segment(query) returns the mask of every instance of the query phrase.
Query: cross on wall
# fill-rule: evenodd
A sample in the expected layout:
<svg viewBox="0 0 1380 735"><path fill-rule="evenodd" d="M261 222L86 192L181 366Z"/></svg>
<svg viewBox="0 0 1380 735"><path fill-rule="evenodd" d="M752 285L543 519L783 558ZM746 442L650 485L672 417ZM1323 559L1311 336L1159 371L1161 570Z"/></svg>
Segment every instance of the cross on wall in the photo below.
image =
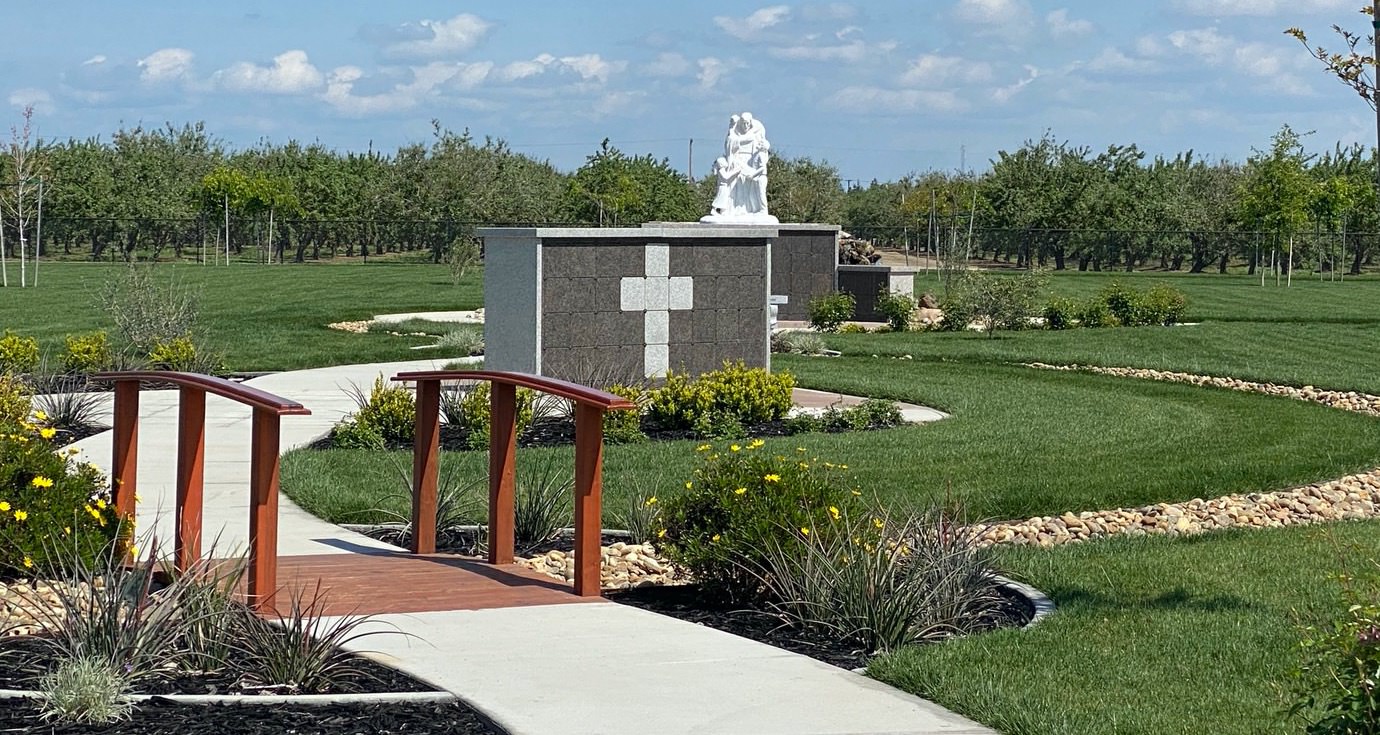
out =
<svg viewBox="0 0 1380 735"><path fill-rule="evenodd" d="M622 311L641 311L644 315L644 375L649 378L664 376L670 367L669 352L669 318L671 310L689 310L693 308L693 276L670 277L669 272L670 246L661 242L645 245L644 277L623 277L620 282L620 307Z"/></svg>

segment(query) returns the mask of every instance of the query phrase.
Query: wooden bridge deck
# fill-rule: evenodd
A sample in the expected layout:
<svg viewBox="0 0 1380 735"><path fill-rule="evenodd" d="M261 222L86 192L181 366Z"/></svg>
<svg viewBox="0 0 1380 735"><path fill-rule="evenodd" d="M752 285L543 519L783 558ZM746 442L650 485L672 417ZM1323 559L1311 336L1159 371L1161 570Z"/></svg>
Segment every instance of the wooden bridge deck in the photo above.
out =
<svg viewBox="0 0 1380 735"><path fill-rule="evenodd" d="M493 565L482 560L441 554L420 555L384 551L380 552L279 557L278 562L279 591L274 602L280 611L288 610L294 594L309 602L320 592L322 615L411 613L456 610L471 610L602 601L600 597L579 597L569 585L515 564Z"/></svg>

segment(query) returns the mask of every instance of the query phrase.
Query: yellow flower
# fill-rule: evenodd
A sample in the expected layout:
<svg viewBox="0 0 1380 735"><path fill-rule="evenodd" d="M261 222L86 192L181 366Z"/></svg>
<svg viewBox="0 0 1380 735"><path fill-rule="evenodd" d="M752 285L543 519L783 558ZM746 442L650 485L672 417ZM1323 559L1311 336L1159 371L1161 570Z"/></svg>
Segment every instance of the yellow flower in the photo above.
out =
<svg viewBox="0 0 1380 735"><path fill-rule="evenodd" d="M801 526L800 531L803 535L808 536L810 533L810 529L807 527L802 527Z"/></svg>
<svg viewBox="0 0 1380 735"><path fill-rule="evenodd" d="M828 510L831 516L834 520L838 520L841 516L840 512L838 508L834 506L829 506Z"/></svg>
<svg viewBox="0 0 1380 735"><path fill-rule="evenodd" d="M657 537L660 538L664 538L667 532L666 529L660 529L657 533Z"/></svg>
<svg viewBox="0 0 1380 735"><path fill-rule="evenodd" d="M54 485L54 481L49 478L41 476L35 476L31 481L32 485L37 488L50 488Z"/></svg>
<svg viewBox="0 0 1380 735"><path fill-rule="evenodd" d="M102 510L107 509L107 502L103 499L96 499L96 507Z"/></svg>
<svg viewBox="0 0 1380 735"><path fill-rule="evenodd" d="M809 463L807 462L801 462L797 465L802 469L809 469L810 467Z"/></svg>
<svg viewBox="0 0 1380 735"><path fill-rule="evenodd" d="M688 480L685 484L685 488L688 489L692 489L693 485L693 482L689 481Z"/></svg>
<svg viewBox="0 0 1380 735"><path fill-rule="evenodd" d="M740 487L734 490L734 495L744 495L748 490L744 487Z"/></svg>
<svg viewBox="0 0 1380 735"><path fill-rule="evenodd" d="M735 453L740 451L741 449L740 445L736 444L732 444L730 447L730 451Z"/></svg>
<svg viewBox="0 0 1380 735"><path fill-rule="evenodd" d="M842 464L838 465L838 467L843 470L845 470L849 469L848 465L846 464Z"/></svg>
<svg viewBox="0 0 1380 735"><path fill-rule="evenodd" d="M657 503L659 499L655 496L652 496L645 501L644 506L651 506Z"/></svg>
<svg viewBox="0 0 1380 735"><path fill-rule="evenodd" d="M46 440L51 439L56 435L56 429L47 427L40 429L39 433L42 438Z"/></svg>
<svg viewBox="0 0 1380 735"><path fill-rule="evenodd" d="M64 530L65 535L71 535L71 530L70 526L66 526L65 525Z"/></svg>
<svg viewBox="0 0 1380 735"><path fill-rule="evenodd" d="M882 520L874 517L872 520L874 526L878 529L884 528L884 524Z"/></svg>
<svg viewBox="0 0 1380 735"><path fill-rule="evenodd" d="M16 510L12 513L15 520L21 522L26 521L29 515L27 511L23 510Z"/></svg>
<svg viewBox="0 0 1380 735"><path fill-rule="evenodd" d="M0 513L7 512L11 509L11 505L6 501L0 501Z"/></svg>
<svg viewBox="0 0 1380 735"><path fill-rule="evenodd" d="M761 447L765 445L764 440L760 439L755 439L748 444L748 449L756 449Z"/></svg>
<svg viewBox="0 0 1380 735"><path fill-rule="evenodd" d="M45 421L49 418L45 411L40 410L34 412L34 419L41 421Z"/></svg>
<svg viewBox="0 0 1380 735"><path fill-rule="evenodd" d="M702 444L696 447L696 452L703 452L708 451L713 447L709 444Z"/></svg>
<svg viewBox="0 0 1380 735"><path fill-rule="evenodd" d="M711 537L711 542L718 542L721 538L720 534L716 534Z"/></svg>
<svg viewBox="0 0 1380 735"><path fill-rule="evenodd" d="M27 568L33 568L34 563L30 557L25 556L23 560L23 565Z"/></svg>
<svg viewBox="0 0 1380 735"><path fill-rule="evenodd" d="M130 553L133 557L138 558L139 549L137 545L131 545L130 549Z"/></svg>
<svg viewBox="0 0 1380 735"><path fill-rule="evenodd" d="M797 447L796 450L799 453L805 453L807 450L803 447Z"/></svg>
<svg viewBox="0 0 1380 735"><path fill-rule="evenodd" d="M852 495L857 496L861 496L862 494L859 490L855 489L851 491Z"/></svg>
<svg viewBox="0 0 1380 735"><path fill-rule="evenodd" d="M780 475L772 473L774 474L766 474L763 478L765 482L771 483L780 482Z"/></svg>

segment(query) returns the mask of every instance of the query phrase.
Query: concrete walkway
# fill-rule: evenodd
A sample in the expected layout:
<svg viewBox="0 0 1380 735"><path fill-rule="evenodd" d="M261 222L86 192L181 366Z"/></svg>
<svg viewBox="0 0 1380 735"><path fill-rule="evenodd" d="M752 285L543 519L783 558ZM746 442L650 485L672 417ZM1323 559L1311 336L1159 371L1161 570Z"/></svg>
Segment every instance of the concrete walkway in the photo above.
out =
<svg viewBox="0 0 1380 735"><path fill-rule="evenodd" d="M407 634L370 636L350 644L408 673L459 695L514 735L576 735L606 733L789 735L965 735L993 732L933 704L842 669L720 631L614 603L598 602L479 610L449 610L378 616L366 625L373 629ZM205 539L220 537L219 550L247 546L249 450L249 409L224 399L207 397ZM251 385L307 405L314 415L284 417L280 444L284 451L313 442L355 406L345 391L352 385L367 389L377 375L441 367L436 360L344 366L269 375L249 381ZM176 392L156 391L141 394L138 516L141 535L152 528L160 539L171 539L176 435ZM354 553L394 548L317 519L281 497L278 546L283 556ZM77 443L83 459L110 471L111 435L107 432ZM805 404L830 405L838 396L823 394L803 398ZM378 594L408 594L379 579Z"/></svg>

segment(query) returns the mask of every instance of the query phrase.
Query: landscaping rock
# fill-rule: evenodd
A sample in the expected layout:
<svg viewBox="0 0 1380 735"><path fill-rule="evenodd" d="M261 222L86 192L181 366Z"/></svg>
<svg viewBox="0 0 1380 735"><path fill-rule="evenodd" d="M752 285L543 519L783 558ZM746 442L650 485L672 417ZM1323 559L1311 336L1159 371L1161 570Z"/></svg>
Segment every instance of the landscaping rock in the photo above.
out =
<svg viewBox="0 0 1380 735"><path fill-rule="evenodd" d="M626 589L654 584L663 585L683 582L668 560L657 555L655 547L650 544L631 544L624 542L617 542L601 548L601 586L605 589ZM542 555L517 559L516 563L548 576L568 582L574 581L575 554L554 550Z"/></svg>

